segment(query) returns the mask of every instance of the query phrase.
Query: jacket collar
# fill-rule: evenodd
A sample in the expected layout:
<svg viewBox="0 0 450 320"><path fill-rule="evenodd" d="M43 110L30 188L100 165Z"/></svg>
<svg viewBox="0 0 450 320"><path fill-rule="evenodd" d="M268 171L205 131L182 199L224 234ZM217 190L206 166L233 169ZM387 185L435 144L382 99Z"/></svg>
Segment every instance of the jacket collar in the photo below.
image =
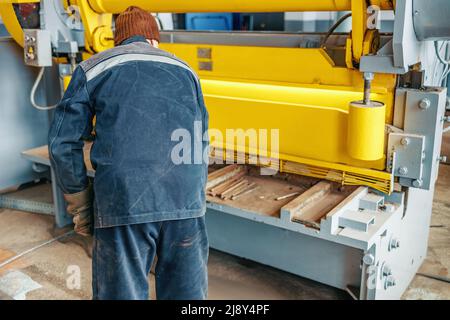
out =
<svg viewBox="0 0 450 320"><path fill-rule="evenodd" d="M124 40L120 45L126 45L135 42L147 42L146 38L140 35L134 35L136 36L132 36Z"/></svg>

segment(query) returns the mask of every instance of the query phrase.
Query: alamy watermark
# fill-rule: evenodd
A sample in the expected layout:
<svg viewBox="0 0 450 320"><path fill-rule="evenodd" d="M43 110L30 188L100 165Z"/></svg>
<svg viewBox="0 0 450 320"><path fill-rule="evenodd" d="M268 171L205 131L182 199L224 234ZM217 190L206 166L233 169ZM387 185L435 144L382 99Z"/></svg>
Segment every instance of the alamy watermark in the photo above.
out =
<svg viewBox="0 0 450 320"><path fill-rule="evenodd" d="M213 128L211 128L204 132L201 121L195 121L191 130L184 128L179 128L173 131L171 135L171 141L176 143L171 152L171 160L176 165L189 164L200 164L204 163L211 164L233 164L231 163L259 165L263 167L270 167L270 170L262 170L260 174L267 175L273 175L278 170L272 165L279 162L279 129L251 128L244 129L240 128L229 128L224 131ZM207 141L212 142L216 141L223 145L223 149L216 150L215 157L210 158L210 150Z"/></svg>
<svg viewBox="0 0 450 320"><path fill-rule="evenodd" d="M367 7L367 29L371 30L378 29L380 25L380 15L381 9L379 6L375 5L372 5Z"/></svg>
<svg viewBox="0 0 450 320"><path fill-rule="evenodd" d="M81 288L81 270L79 266L77 265L69 265L66 270L66 274L68 275L66 279L66 287L70 290L80 290Z"/></svg>

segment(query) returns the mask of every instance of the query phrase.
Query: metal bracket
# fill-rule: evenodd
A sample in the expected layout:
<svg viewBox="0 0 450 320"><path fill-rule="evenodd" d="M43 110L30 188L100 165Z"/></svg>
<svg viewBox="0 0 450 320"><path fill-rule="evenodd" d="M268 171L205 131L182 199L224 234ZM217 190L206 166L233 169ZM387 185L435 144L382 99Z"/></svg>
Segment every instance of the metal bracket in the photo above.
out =
<svg viewBox="0 0 450 320"><path fill-rule="evenodd" d="M396 15L395 19L393 39L378 51L376 55L367 55L361 58L360 69L361 72L387 73L394 74L404 74L409 70L409 66L416 64L420 61L422 44L417 38L414 30L413 19L413 10L412 1L406 0L396 0Z"/></svg>
<svg viewBox="0 0 450 320"><path fill-rule="evenodd" d="M393 40L389 40L375 55L368 55L361 57L360 66L360 71L365 72L397 74L404 74L408 72L408 66L398 67L394 66Z"/></svg>
<svg viewBox="0 0 450 320"><path fill-rule="evenodd" d="M377 195L372 193L368 193L367 195L362 198L361 197L360 203L359 205L360 209L375 211L377 211L380 207L384 205L384 196Z"/></svg>
<svg viewBox="0 0 450 320"><path fill-rule="evenodd" d="M392 133L389 135L388 146L388 158L391 163L387 164L395 175L404 178L409 178L415 180L422 180L425 145L425 136L402 133ZM391 162L394 156L396 160L395 165Z"/></svg>
<svg viewBox="0 0 450 320"><path fill-rule="evenodd" d="M366 232L368 231L369 225L373 224L375 219L375 212L365 211L360 212L352 211L347 211L339 217L339 227L345 228L349 228L355 230Z"/></svg>
<svg viewBox="0 0 450 320"><path fill-rule="evenodd" d="M81 47L85 45L83 25L80 23L74 24L73 21L79 19L76 15L70 16L68 12L66 12L61 1L41 0L41 29L50 32L52 45L55 52L64 53L77 53L79 45Z"/></svg>
<svg viewBox="0 0 450 320"><path fill-rule="evenodd" d="M399 177L399 181L402 186L419 188L429 190L436 180L438 169L444 117L446 101L446 88L428 88L423 90L411 89L398 89L396 95L403 97L396 102L396 108L403 111L397 115L395 122L403 122L404 133L394 132L389 134L388 143L388 161L387 165L392 168L392 173L397 177Z"/></svg>

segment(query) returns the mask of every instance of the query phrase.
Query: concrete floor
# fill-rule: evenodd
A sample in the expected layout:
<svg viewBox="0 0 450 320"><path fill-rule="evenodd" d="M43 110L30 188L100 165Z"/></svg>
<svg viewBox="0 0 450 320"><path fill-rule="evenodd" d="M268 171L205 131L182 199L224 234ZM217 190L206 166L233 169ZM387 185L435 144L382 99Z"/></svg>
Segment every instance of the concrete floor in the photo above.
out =
<svg viewBox="0 0 450 320"><path fill-rule="evenodd" d="M26 299L91 299L91 261L88 255L90 242L78 236L70 236L64 240L56 241L29 254L0 269L0 299L11 299L21 288L12 288L7 283L19 283L30 291L26 293ZM336 289L268 267L213 250L211 250L209 264L209 299L350 299L346 292ZM4 209L0 209L0 263L13 256L67 231L54 229L52 216L48 216ZM450 263L450 166L441 166L440 178L437 184L427 259L419 272L447 277ZM417 274L402 299L450 299L450 284L425 277ZM18 197L23 198L51 202L50 186L46 184L26 189L15 193ZM68 289L74 284L72 275L80 270L80 288ZM14 298L25 298L24 294ZM149 280L153 284L153 275ZM152 299L154 291L150 294Z"/></svg>

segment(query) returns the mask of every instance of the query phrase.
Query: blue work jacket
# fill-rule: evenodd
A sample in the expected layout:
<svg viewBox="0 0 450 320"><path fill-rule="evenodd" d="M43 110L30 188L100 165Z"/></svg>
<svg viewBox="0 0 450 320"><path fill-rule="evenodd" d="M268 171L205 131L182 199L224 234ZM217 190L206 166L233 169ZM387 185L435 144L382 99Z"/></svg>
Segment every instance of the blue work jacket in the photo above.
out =
<svg viewBox="0 0 450 320"><path fill-rule="evenodd" d="M143 37L137 36L125 41L122 45L98 54L83 62L76 68L64 96L56 109L49 135L49 151L51 164L56 174L56 181L65 193L77 193L87 188L88 182L83 156L84 140L91 135L94 114L96 118L95 136L90 155L91 164L96 171L94 182L95 227L104 227L200 217L205 214L205 186L207 178L207 159L199 160L199 151L207 155L208 141L206 131L208 127L208 116L198 78L188 65L171 54L149 45Z"/></svg>

